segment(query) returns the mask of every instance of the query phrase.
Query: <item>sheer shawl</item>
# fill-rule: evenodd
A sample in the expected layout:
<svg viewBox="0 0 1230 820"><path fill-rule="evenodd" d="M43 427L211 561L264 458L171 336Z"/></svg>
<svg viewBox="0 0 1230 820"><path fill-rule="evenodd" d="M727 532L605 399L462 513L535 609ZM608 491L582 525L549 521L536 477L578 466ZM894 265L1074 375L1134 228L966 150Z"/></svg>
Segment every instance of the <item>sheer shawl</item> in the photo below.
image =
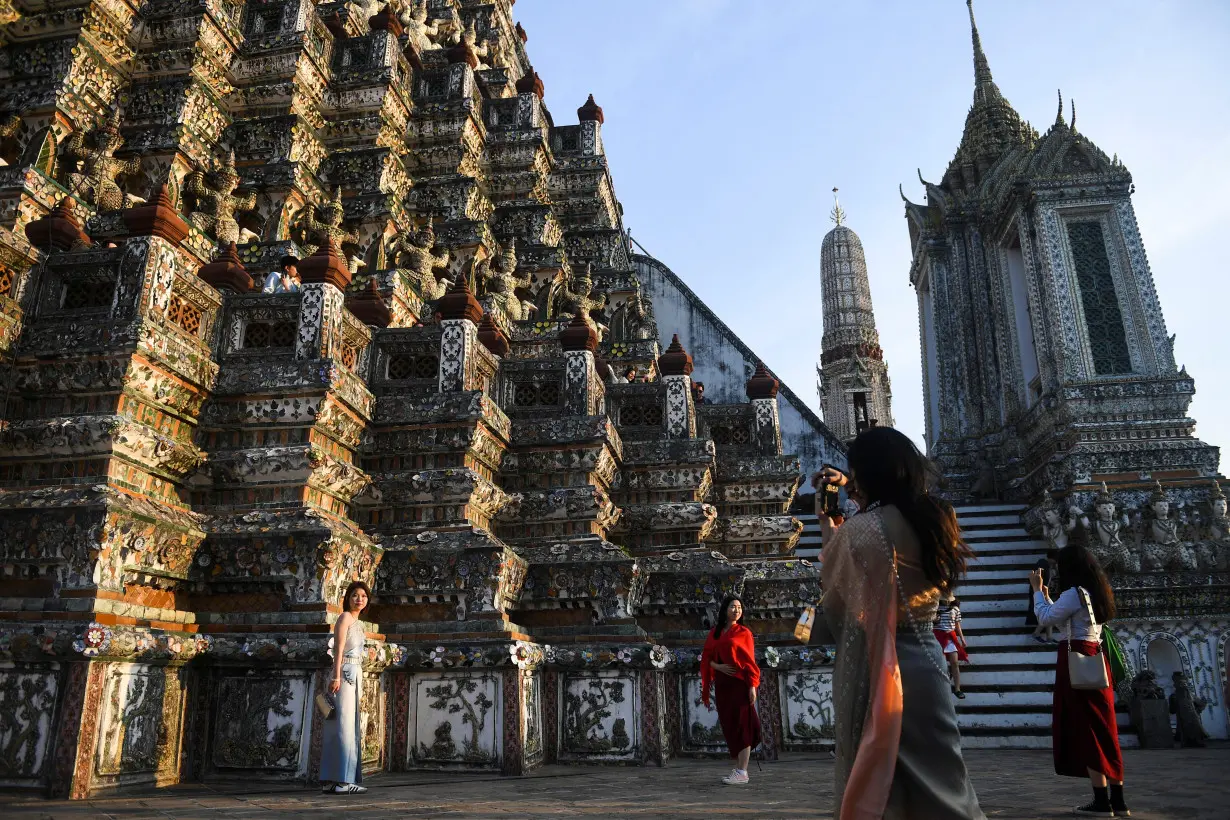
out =
<svg viewBox="0 0 1230 820"><path fill-rule="evenodd" d="M884 510L878 509L852 517L832 535L830 543L824 545L822 570L823 610L838 644L833 684L834 712L836 716L836 816L842 820L880 820L884 815L892 785L902 729L903 694L896 645L899 598L894 570L894 555L881 521Z"/></svg>

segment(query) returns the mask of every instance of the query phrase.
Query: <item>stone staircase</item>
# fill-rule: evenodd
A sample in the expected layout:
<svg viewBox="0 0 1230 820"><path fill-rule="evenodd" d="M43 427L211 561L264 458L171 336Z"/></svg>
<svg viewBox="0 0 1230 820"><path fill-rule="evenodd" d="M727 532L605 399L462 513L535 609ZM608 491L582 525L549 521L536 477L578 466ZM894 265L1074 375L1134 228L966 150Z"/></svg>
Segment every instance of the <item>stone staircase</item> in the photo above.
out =
<svg viewBox="0 0 1230 820"><path fill-rule="evenodd" d="M1026 506L997 504L956 508L964 537L976 555L958 592L971 663L961 666L961 682L968 697L955 703L965 748L1050 748L1052 691L1055 672L1056 646L1037 642L1031 636L1032 628L1025 625L1029 573L1037 559L1045 555L1045 543L1031 539L1020 520ZM1124 710L1118 714L1121 746L1128 748L1139 745Z"/></svg>

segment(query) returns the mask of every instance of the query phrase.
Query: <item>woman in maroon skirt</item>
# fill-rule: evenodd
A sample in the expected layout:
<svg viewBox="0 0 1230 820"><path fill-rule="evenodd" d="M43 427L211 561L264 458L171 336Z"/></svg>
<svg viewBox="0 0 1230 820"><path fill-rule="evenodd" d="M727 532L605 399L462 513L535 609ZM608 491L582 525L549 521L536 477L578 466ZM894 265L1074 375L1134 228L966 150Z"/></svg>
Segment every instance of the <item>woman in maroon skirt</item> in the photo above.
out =
<svg viewBox="0 0 1230 820"><path fill-rule="evenodd" d="M1031 572L1030 581L1034 594L1034 606L1039 625L1059 627L1066 637L1059 645L1053 701L1053 748L1056 772L1061 776L1090 777L1094 795L1093 802L1076 808L1076 814L1107 817L1130 817L1123 793L1123 765L1116 722L1114 690L1110 685L1100 689L1074 689L1070 684L1068 650L1087 656L1099 655L1102 629L1115 615L1114 597L1106 576L1096 558L1083 545L1070 545L1058 550L1058 575L1062 592L1057 600L1052 602L1038 569ZM1107 661L1107 681L1112 680Z"/></svg>
<svg viewBox="0 0 1230 820"><path fill-rule="evenodd" d="M751 752L761 741L761 728L756 706L760 670L755 659L754 640L750 630L742 625L743 605L739 596L727 595L722 602L715 627L707 638L701 657L701 683L703 704L710 709L710 686L714 689L719 720L731 757L737 759L736 769L721 782L730 785L744 785L749 779L747 768Z"/></svg>

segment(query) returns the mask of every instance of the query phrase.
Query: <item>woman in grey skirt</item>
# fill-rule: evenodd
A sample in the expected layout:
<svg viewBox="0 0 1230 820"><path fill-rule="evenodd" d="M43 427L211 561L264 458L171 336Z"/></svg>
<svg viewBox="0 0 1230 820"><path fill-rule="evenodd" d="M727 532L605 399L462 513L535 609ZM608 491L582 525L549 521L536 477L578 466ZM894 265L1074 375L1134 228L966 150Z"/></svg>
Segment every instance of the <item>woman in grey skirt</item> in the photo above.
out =
<svg viewBox="0 0 1230 820"><path fill-rule="evenodd" d="M334 625L333 676L328 689L335 703L334 713L325 723L320 771L320 777L326 784L321 791L332 794L361 794L368 790L359 784L362 780L360 710L362 687L362 658L365 636L358 617L369 601L370 592L366 584L357 580L349 585L343 598L343 611Z"/></svg>
<svg viewBox="0 0 1230 820"><path fill-rule="evenodd" d="M893 428L873 428L859 435L849 447L850 478L830 469L815 481L844 485L863 510L838 528L818 509L824 541L822 557L823 611L838 643L833 682L836 746L835 787L839 820L985 820L962 758L960 735L940 646L930 628L941 595L951 593L971 553L961 540L955 513L949 505L926 492L927 463L910 440Z"/></svg>

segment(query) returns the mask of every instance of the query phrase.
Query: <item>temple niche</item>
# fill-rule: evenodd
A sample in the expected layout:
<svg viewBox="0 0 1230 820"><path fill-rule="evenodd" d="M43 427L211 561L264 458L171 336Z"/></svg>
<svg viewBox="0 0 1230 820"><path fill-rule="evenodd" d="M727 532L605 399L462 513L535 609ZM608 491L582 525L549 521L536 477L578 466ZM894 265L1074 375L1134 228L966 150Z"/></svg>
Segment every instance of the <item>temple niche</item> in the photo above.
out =
<svg viewBox="0 0 1230 820"><path fill-rule="evenodd" d="M770 753L831 743L831 717L806 705L827 695L829 654L790 645L796 614L819 596L818 568L792 555L802 525L786 512L803 473L778 397L793 395L749 355L722 394L695 401L693 359L640 279L603 149L604 112L590 96L571 125L548 112L510 1L275 3L100 5L69 15L25 5L0 21L0 356L6 365L0 439L0 734L10 752L0 763L0 783L81 799L107 789L236 778L312 782L319 766L321 725L311 701L326 685L330 627L349 581L371 583L362 747L365 770L484 769L518 775L550 761L658 764L681 753L713 753L715 716L695 707L699 649L724 593L743 592L767 670L760 695ZM282 293L260 292L267 274L294 268L299 278ZM810 428L839 463L843 447L816 419Z"/></svg>
<svg viewBox="0 0 1230 820"><path fill-rule="evenodd" d="M973 98L957 151L937 183L924 180L925 204L904 200L913 258L908 275L918 298L928 453L943 468L946 493L960 504L986 499L1020 505L1027 524L1053 548L1077 540L1090 546L1109 573L1119 604L1115 627L1135 672L1151 669L1155 658L1168 659L1156 678L1170 695L1174 671L1182 674L1201 703L1200 718L1211 737L1226 738L1230 729L1225 693L1230 577L1225 551L1226 516L1217 449L1197 439L1187 410L1196 387L1191 376L1176 362L1132 204L1132 175L1116 155L1109 155L1077 128L1075 104L1066 109L1061 95L1052 125L1041 134L1010 105L994 80L968 0L975 72Z"/></svg>

